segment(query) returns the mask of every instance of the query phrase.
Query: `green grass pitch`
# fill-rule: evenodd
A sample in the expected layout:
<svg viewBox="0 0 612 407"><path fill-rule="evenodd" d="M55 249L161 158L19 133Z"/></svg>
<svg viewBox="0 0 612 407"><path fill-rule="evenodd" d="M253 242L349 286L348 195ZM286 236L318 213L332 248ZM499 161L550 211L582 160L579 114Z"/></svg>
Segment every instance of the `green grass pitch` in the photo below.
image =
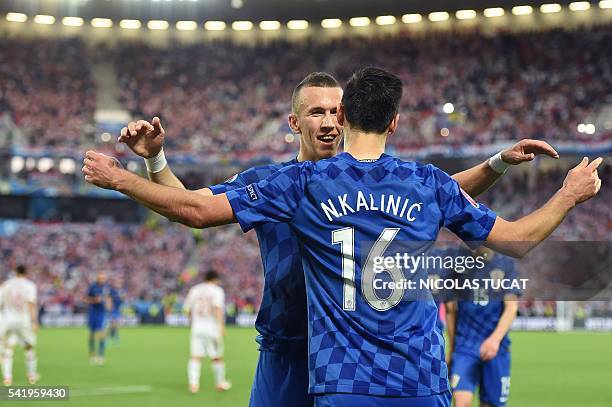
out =
<svg viewBox="0 0 612 407"><path fill-rule="evenodd" d="M201 393L194 395L187 393L186 370L188 355L188 330L183 328L148 327L144 328L125 328L120 331L121 341L119 347L108 345L106 366L90 366L87 355L86 329L43 329L39 335L39 366L42 377L40 385L65 385L70 387L71 399L67 402L53 402L52 406L110 406L115 407L132 406L219 406L228 407L248 405L249 393L257 358L254 330L249 329L229 328L226 340L227 375L234 387L227 393L217 393L213 388L209 361L203 364ZM612 370L612 334L578 332L562 333L533 333L517 332L512 334L513 344L513 364L510 406L575 406L612 406L612 389L610 374ZM17 349L14 365L15 385L25 385L22 350ZM20 406L39 406L48 402L19 402Z"/></svg>

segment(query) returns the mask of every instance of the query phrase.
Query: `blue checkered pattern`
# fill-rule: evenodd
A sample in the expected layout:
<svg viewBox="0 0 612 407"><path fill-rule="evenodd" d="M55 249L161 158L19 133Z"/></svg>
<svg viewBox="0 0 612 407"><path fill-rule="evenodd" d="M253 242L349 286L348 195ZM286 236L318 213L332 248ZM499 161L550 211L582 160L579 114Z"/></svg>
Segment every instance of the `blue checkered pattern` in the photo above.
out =
<svg viewBox="0 0 612 407"><path fill-rule="evenodd" d="M455 351L475 356L480 358L480 347L483 341L493 333L498 323L504 308L503 298L505 294L521 295L519 290L499 291L481 289L470 293L474 297L458 301L457 321L455 343ZM487 278L495 279L499 278L514 279L518 277L514 259L496 253L491 260L485 263L485 267L481 270L475 269L470 273L459 275L460 277L477 280ZM510 348L510 340L507 333L500 344L500 352L507 352Z"/></svg>
<svg viewBox="0 0 612 407"><path fill-rule="evenodd" d="M362 295L361 268L373 244L385 228L398 228L396 242L423 242L419 247L429 247L436 238L440 228L446 226L467 241L485 241L495 221L496 215L483 205L472 203L449 176L434 166L402 161L387 155L374 162L359 162L346 152L333 158L315 163L307 162L283 168L265 180L226 193L236 217L244 231L272 222L288 222L299 240L308 295L310 392L318 394L338 392L371 395L424 396L448 391L448 385L442 332L436 327L437 307L432 298L422 301L402 301L386 311L378 311ZM343 294L342 258L339 244L332 244L332 232L350 227L354 235L355 285L355 310L344 310ZM389 201L391 195L419 206L411 218L380 209L383 195ZM339 215L331 219L323 210L323 203L336 205ZM349 203L354 210L340 210L340 200ZM383 292L378 292L379 299L387 299ZM361 206L357 206L359 196L362 200Z"/></svg>
<svg viewBox="0 0 612 407"><path fill-rule="evenodd" d="M258 225L255 229L258 237L264 273L264 287L262 300L255 325L259 334L257 338L261 350L267 351L288 352L306 356L307 352L307 313L305 284L298 244L288 224L284 223L265 223ZM295 159L288 162L251 168L230 178L226 182L210 187L214 194L221 194L265 179L285 167L298 163Z"/></svg>

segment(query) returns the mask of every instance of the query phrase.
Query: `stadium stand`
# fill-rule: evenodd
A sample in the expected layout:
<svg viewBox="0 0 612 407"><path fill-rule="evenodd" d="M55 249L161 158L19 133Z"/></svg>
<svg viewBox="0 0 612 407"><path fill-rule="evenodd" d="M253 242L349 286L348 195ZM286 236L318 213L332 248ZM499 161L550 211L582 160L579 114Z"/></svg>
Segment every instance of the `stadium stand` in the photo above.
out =
<svg viewBox="0 0 612 407"><path fill-rule="evenodd" d="M291 90L302 77L313 70L327 70L342 80L365 61L398 72L407 85L402 107L402 127L390 142L398 152L437 146L483 145L526 137L586 144L611 139L611 129L599 128L595 134L579 133L576 125L595 115L607 102L608 90L612 85L612 68L605 54L612 39L612 27L608 25L571 31L558 30L489 36L476 32L450 33L419 37L400 35L372 39L348 38L325 42L292 43L281 41L249 46L222 41L158 49L139 43L130 43L103 50L114 61L122 105L133 117L146 119L159 114L167 127L169 149L195 152L224 153L245 157L292 152L296 146L283 140L289 129L286 124ZM79 39L35 41L3 38L0 42L0 70L4 79L0 82L0 109L8 111L24 135L12 141L32 147L62 146L67 147L92 145L97 140L93 131L93 116L96 106L91 77L91 62ZM441 109L446 102L453 103L454 111L446 114ZM449 137L439 135L442 128L449 129Z"/></svg>

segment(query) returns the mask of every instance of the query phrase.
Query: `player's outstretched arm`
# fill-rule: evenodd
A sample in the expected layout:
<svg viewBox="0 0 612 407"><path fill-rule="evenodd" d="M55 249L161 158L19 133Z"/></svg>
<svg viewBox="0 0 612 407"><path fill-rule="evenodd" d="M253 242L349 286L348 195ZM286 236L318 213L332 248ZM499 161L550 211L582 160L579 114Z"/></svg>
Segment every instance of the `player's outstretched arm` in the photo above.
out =
<svg viewBox="0 0 612 407"><path fill-rule="evenodd" d="M497 354L502 340L510 329L516 317L518 308L518 298L513 294L507 294L504 299L504 309L495 329L487 339L480 346L480 358L485 361L493 359Z"/></svg>
<svg viewBox="0 0 612 407"><path fill-rule="evenodd" d="M509 148L504 150L480 164L467 170L457 173L452 176L460 185L463 190L473 197L480 195L490 188L504 173L505 167L531 161L538 155L545 155L555 158L559 158L559 155L554 148L547 143L539 140L524 139Z"/></svg>
<svg viewBox="0 0 612 407"><path fill-rule="evenodd" d="M522 257L549 236L565 218L571 209L577 205L595 196L599 191L601 184L598 174L597 169L604 159L600 157L589 163L586 156L578 165L569 171L562 186L547 203L537 210L516 221L507 221L498 216L486 242L486 246L501 253L515 257Z"/></svg>
<svg viewBox="0 0 612 407"><path fill-rule="evenodd" d="M185 187L172 171L164 156L163 146L165 138L165 131L158 116L154 117L151 122L144 120L140 120L128 123L127 127L122 128L118 141L125 144L136 154L144 158L147 165L147 171L149 179L158 184L177 188L186 189ZM204 195L212 195L212 191L206 187L195 191Z"/></svg>
<svg viewBox="0 0 612 407"><path fill-rule="evenodd" d="M93 151L87 151L82 170L86 181L102 188L116 190L124 194L173 221L179 222L191 227L203 228L236 222L232 209L225 194L205 196L197 192L156 184L124 169L116 159Z"/></svg>

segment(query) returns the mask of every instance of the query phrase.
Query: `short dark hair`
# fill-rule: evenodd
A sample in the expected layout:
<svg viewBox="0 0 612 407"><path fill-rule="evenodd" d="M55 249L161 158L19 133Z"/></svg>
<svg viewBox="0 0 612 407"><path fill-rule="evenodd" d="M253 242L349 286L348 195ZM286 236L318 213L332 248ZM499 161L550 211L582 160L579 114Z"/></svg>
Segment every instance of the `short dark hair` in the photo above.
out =
<svg viewBox="0 0 612 407"><path fill-rule="evenodd" d="M346 121L354 128L367 132L384 133L399 110L399 106L402 95L402 82L400 78L389 72L373 67L366 67L355 72L345 86L342 102L345 111Z"/></svg>
<svg viewBox="0 0 612 407"><path fill-rule="evenodd" d="M294 113L297 112L298 107L299 103L299 94L302 88L307 87L341 88L341 84L330 74L325 72L313 72L306 76L295 88L292 95L292 109Z"/></svg>
<svg viewBox="0 0 612 407"><path fill-rule="evenodd" d="M27 272L27 268L23 265L18 265L15 270L16 274L21 275L25 275Z"/></svg>
<svg viewBox="0 0 612 407"><path fill-rule="evenodd" d="M206 272L204 276L204 281L208 282L210 281L217 280L220 278L218 273L214 270L210 270Z"/></svg>

